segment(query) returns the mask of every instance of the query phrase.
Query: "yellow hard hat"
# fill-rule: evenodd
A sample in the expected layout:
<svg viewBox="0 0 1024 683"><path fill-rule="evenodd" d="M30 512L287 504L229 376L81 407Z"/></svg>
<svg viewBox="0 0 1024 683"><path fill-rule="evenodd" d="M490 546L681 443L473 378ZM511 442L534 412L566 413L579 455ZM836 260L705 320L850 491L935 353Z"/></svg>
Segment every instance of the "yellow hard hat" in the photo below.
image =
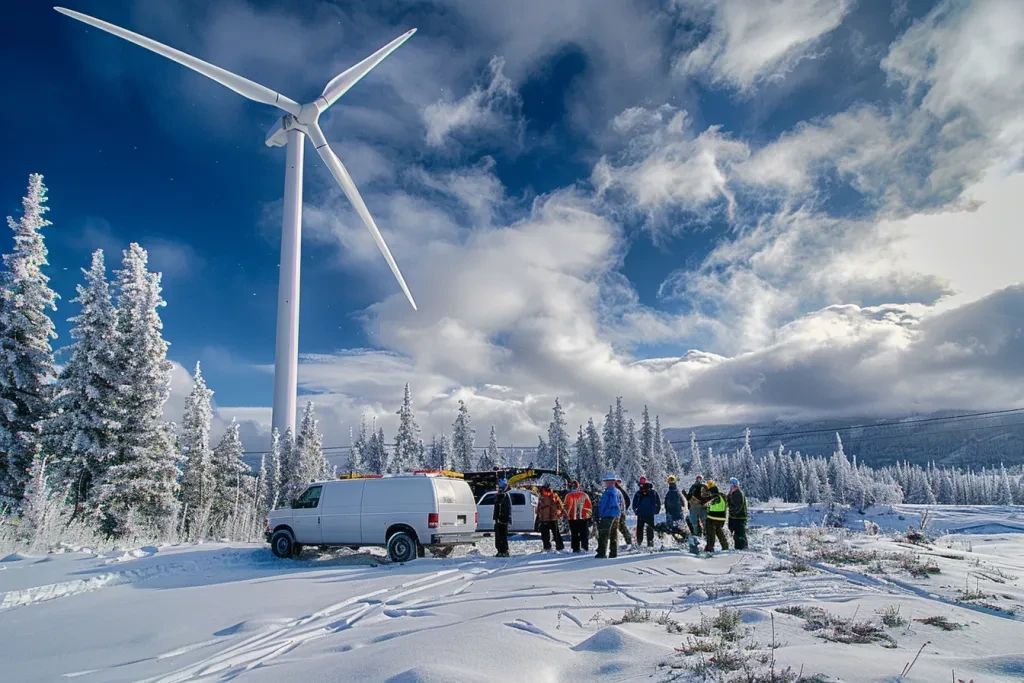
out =
<svg viewBox="0 0 1024 683"><path fill-rule="evenodd" d="M705 482L705 486L710 489L711 488L713 488L717 486L715 482L712 480L708 480Z"/></svg>
<svg viewBox="0 0 1024 683"><path fill-rule="evenodd" d="M667 482L671 484L672 483L676 483L677 479L675 475L669 475L667 479Z"/></svg>

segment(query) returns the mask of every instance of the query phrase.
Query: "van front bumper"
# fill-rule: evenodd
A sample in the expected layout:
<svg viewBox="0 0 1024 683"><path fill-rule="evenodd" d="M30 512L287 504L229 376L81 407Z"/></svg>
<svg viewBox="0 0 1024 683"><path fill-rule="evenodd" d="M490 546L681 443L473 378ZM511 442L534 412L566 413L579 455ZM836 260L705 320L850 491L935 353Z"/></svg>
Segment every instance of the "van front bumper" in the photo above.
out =
<svg viewBox="0 0 1024 683"><path fill-rule="evenodd" d="M436 533L431 535L430 540L430 545L449 545L472 544L476 542L476 534L472 532L466 532L462 533Z"/></svg>

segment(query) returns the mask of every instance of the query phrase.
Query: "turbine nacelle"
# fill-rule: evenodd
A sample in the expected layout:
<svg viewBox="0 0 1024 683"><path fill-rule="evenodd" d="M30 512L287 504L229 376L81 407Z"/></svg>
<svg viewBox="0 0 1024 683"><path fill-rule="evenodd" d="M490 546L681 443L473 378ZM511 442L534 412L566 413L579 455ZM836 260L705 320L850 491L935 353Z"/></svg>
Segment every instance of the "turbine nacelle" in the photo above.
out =
<svg viewBox="0 0 1024 683"><path fill-rule="evenodd" d="M286 114L277 121L267 134L265 144L271 147L277 147L284 146L287 142L287 131L296 129L309 136L309 127L318 125L318 120L323 110L315 103L302 104L297 115Z"/></svg>

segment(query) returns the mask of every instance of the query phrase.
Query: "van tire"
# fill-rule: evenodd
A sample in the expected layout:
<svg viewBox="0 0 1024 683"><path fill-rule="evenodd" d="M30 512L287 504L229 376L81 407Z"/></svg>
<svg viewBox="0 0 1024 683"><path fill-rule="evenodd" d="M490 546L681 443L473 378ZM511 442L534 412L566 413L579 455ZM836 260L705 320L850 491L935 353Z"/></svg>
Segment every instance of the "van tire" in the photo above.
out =
<svg viewBox="0 0 1024 683"><path fill-rule="evenodd" d="M293 533L286 529L280 529L273 533L270 542L272 552L276 557L284 559L295 556L295 545Z"/></svg>
<svg viewBox="0 0 1024 683"><path fill-rule="evenodd" d="M403 563L413 561L418 555L418 545L415 539L406 532L397 532L388 539L387 546L387 551L389 559L394 562Z"/></svg>

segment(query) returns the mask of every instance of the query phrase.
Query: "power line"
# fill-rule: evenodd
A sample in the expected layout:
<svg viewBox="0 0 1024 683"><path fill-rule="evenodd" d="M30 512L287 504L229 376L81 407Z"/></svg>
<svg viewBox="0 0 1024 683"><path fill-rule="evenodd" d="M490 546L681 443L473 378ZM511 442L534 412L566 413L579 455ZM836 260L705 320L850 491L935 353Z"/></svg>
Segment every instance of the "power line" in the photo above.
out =
<svg viewBox="0 0 1024 683"><path fill-rule="evenodd" d="M832 433L858 429L873 429L885 427L898 427L911 425L956 422L1024 413L1024 408L981 412L950 416L914 419L853 425L848 426L751 435L751 439L779 439L812 434ZM941 434L1024 425L1024 421L1005 424L971 427L961 429L919 433L913 436L926 436L930 434ZM717 437L697 440L702 444L742 440L745 436ZM902 434L858 437L860 441L907 437ZM353 447L349 445L322 446L322 451L347 451ZM526 446L509 445L498 447L503 450L512 449L532 450L536 445ZM271 453L267 449L258 451L244 451L242 455L265 455ZM674 445L689 443L689 439L668 441ZM474 446L474 450L486 450L487 446ZM388 443L387 447L395 447L395 443Z"/></svg>

